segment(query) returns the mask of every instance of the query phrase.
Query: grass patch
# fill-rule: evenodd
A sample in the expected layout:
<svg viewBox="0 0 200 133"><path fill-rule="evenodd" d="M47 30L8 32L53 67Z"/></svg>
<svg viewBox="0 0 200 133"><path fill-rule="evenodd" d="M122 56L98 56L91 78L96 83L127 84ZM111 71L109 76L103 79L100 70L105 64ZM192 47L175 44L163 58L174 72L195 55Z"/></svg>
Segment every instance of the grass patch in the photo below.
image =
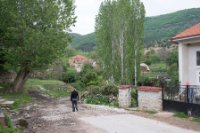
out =
<svg viewBox="0 0 200 133"><path fill-rule="evenodd" d="M57 80L45 80L33 79L29 79L26 83L24 88L27 93L28 89L33 89L35 91L40 92L40 93L49 95L56 98L61 97L69 96L69 90L67 86L64 82Z"/></svg>
<svg viewBox="0 0 200 133"><path fill-rule="evenodd" d="M1 124L0 127L0 133L17 133L17 129L15 128L3 127Z"/></svg>
<svg viewBox="0 0 200 133"><path fill-rule="evenodd" d="M48 85L46 84L51 85L60 84L65 85L65 83L61 81L57 80L46 80L34 79L30 79L26 82L25 86L28 87L26 86L37 85L43 85L41 86L46 85Z"/></svg>
<svg viewBox="0 0 200 133"><path fill-rule="evenodd" d="M12 109L17 109L26 104L30 102L31 102L32 99L31 98L29 95L21 93L13 93L11 94L4 94L2 97L6 99L12 100L16 101L10 106L8 106Z"/></svg>
<svg viewBox="0 0 200 133"><path fill-rule="evenodd" d="M193 118L192 121L200 123L200 117L198 118Z"/></svg>
<svg viewBox="0 0 200 133"><path fill-rule="evenodd" d="M57 80L45 80L33 79L29 79L25 84L22 90L18 93L3 93L0 95L2 98L15 101L13 105L10 106L11 109L17 109L28 103L32 101L32 99L28 92L29 89L32 90L36 91L42 94L48 95L55 98L69 96L69 91L66 84L64 82ZM0 92L2 92L1 90Z"/></svg>
<svg viewBox="0 0 200 133"><path fill-rule="evenodd" d="M144 112L152 115L157 114L159 112L152 110L145 110Z"/></svg>
<svg viewBox="0 0 200 133"><path fill-rule="evenodd" d="M152 72L166 72L167 71L166 67L167 68L165 63L157 63L155 64L151 64L150 69Z"/></svg>
<svg viewBox="0 0 200 133"><path fill-rule="evenodd" d="M181 118L189 118L189 117L186 113L182 112L177 112L173 115L176 117Z"/></svg>

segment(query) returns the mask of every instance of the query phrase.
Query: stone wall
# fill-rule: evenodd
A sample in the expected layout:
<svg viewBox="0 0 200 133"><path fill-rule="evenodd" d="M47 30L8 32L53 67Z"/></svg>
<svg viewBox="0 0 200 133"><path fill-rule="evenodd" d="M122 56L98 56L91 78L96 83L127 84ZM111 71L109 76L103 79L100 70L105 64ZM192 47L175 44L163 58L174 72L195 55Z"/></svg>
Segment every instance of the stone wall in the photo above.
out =
<svg viewBox="0 0 200 133"><path fill-rule="evenodd" d="M138 106L139 110L145 110L160 111L162 110L162 93L161 88L157 87L153 87L143 86L138 88Z"/></svg>
<svg viewBox="0 0 200 133"><path fill-rule="evenodd" d="M119 107L123 108L127 108L131 106L131 86L127 85L122 85L118 87L119 89L119 94L118 98L119 102Z"/></svg>

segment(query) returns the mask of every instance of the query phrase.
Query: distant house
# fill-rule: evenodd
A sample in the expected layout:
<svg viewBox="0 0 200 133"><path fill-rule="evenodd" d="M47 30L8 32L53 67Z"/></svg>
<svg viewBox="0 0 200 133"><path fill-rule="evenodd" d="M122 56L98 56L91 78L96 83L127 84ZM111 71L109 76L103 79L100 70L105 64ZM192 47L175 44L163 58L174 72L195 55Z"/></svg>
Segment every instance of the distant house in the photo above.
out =
<svg viewBox="0 0 200 133"><path fill-rule="evenodd" d="M82 55L77 55L72 57L69 59L69 62L70 66L75 68L77 72L80 72L81 71L84 64L91 64L94 68L96 64L97 63L92 60Z"/></svg>
<svg viewBox="0 0 200 133"><path fill-rule="evenodd" d="M200 23L197 24L189 28L173 37L172 36L172 41L178 44L179 58L179 80L181 85L200 85Z"/></svg>

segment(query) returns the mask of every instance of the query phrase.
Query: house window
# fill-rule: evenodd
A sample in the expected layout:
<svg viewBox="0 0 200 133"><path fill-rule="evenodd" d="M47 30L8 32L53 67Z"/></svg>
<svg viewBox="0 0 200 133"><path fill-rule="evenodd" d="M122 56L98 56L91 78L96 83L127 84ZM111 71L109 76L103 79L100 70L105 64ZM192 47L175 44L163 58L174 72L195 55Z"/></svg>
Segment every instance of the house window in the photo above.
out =
<svg viewBox="0 0 200 133"><path fill-rule="evenodd" d="M197 57L197 66L200 66L200 51L197 51L197 55L196 53Z"/></svg>

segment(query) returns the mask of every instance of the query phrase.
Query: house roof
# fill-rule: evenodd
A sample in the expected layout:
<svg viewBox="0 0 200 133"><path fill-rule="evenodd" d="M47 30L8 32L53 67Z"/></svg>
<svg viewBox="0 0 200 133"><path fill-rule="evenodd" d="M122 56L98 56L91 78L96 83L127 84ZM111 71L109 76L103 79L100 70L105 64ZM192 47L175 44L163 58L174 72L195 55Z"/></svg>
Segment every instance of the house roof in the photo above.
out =
<svg viewBox="0 0 200 133"><path fill-rule="evenodd" d="M182 39L190 37L193 37L200 36L200 23L199 23L195 25L194 25L191 27L180 33L173 37L172 36L172 41L174 41L178 39Z"/></svg>

